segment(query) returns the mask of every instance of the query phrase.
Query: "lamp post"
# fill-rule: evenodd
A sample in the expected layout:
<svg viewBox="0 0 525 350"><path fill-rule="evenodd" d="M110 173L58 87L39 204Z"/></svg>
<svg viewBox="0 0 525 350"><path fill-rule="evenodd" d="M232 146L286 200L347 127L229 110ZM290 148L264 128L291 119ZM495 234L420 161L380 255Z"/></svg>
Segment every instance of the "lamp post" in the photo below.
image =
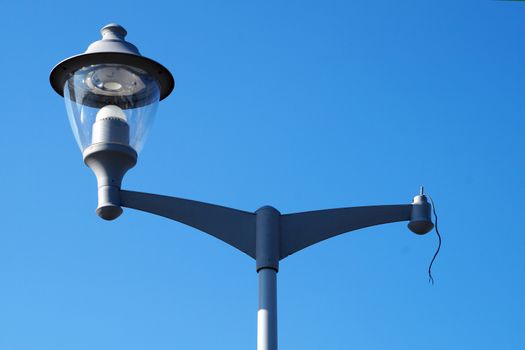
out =
<svg viewBox="0 0 525 350"><path fill-rule="evenodd" d="M254 212L249 212L191 200L146 193L123 190L121 184L125 173L135 165L158 102L168 96L174 88L174 80L170 72L160 64L141 55L136 47L125 40L126 30L118 24L109 24L101 29L102 39L91 44L85 53L68 58L55 66L50 75L50 83L54 90L64 98L70 123L86 164L96 174L98 187L98 205L96 211L101 218L108 220L116 219L123 212L122 207L132 208L173 219L209 234L240 250L255 260L259 281L259 303L257 319L257 350L277 350L277 275L280 260L311 245L343 233L371 226L394 222L407 221L409 229L416 234L422 235L432 230L431 207L422 191L413 200L411 204L353 207L284 214L270 206L265 206Z"/></svg>

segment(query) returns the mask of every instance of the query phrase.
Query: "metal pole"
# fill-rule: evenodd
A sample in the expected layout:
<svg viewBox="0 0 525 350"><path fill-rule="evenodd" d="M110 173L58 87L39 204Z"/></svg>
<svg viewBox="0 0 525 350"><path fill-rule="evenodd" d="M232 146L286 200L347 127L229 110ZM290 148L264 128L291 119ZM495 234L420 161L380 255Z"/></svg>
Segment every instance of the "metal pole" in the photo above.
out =
<svg viewBox="0 0 525 350"><path fill-rule="evenodd" d="M259 304L257 316L257 350L277 350L278 346L277 345L277 271L271 268L265 268L258 271L259 285Z"/></svg>
<svg viewBox="0 0 525 350"><path fill-rule="evenodd" d="M268 206L264 206L256 211L256 269L258 273L259 283L259 297L257 337L257 350L277 350L277 300L276 277L279 266L280 224L280 214L275 208Z"/></svg>

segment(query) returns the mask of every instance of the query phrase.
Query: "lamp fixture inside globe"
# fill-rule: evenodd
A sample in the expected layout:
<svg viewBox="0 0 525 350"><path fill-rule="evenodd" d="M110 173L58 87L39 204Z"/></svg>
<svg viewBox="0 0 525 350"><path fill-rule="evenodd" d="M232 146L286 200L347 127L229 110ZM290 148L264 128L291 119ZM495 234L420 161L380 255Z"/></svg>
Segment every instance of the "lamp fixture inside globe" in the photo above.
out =
<svg viewBox="0 0 525 350"><path fill-rule="evenodd" d="M108 64L104 65L100 65L87 73L84 82L86 86L91 92L109 96L126 95L131 95L139 93L146 88L146 82L144 78L145 72L137 68L113 64Z"/></svg>

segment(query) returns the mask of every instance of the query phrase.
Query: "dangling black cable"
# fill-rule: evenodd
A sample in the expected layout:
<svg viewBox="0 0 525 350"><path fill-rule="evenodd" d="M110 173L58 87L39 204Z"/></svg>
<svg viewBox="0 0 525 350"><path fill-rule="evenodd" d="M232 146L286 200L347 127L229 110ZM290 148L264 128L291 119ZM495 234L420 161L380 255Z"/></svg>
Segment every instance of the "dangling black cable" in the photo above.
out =
<svg viewBox="0 0 525 350"><path fill-rule="evenodd" d="M428 271L429 279L429 283L434 284L434 280L432 276L432 266L436 258L440 251L442 241L441 236L439 232L438 225L438 218L437 216L434 202L431 196L427 195L426 195L430 200L432 205L433 213L435 220L435 229L438 239L438 246L436 251L429 265Z"/></svg>

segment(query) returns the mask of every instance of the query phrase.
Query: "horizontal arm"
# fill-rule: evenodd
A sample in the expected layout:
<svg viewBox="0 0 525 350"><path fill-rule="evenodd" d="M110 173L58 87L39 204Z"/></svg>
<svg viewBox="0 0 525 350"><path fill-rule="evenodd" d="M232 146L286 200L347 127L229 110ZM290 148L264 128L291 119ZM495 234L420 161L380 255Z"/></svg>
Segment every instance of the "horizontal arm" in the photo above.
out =
<svg viewBox="0 0 525 350"><path fill-rule="evenodd" d="M221 206L185 199L139 192L120 190L120 204L122 206L147 212L162 216L182 223L193 227L209 234L242 251L253 258L256 258L255 241L255 214Z"/></svg>
<svg viewBox="0 0 525 350"><path fill-rule="evenodd" d="M281 216L281 235L280 260L302 249L319 242L343 233L371 226L394 222L411 220L412 204L407 205L397 205L367 206L322 210L305 212L290 214Z"/></svg>

